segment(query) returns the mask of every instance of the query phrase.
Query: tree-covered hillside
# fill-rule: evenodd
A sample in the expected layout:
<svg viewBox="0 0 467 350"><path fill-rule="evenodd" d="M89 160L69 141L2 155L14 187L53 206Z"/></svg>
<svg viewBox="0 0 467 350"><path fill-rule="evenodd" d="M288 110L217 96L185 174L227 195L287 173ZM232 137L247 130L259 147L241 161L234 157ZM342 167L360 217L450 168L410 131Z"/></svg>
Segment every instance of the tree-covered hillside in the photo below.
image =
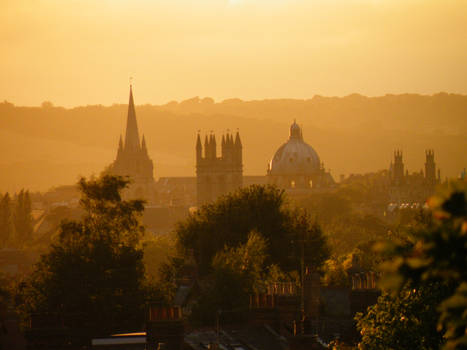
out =
<svg viewBox="0 0 467 350"><path fill-rule="evenodd" d="M315 97L305 100L280 99L253 101L234 99L216 102L209 98L195 98L180 102L171 102L165 105L139 105L136 109L140 131L145 134L150 154L155 163L155 177L167 176L194 175L194 147L196 132L209 133L212 129L217 135L228 130L240 130L244 147L244 174L265 174L268 163L277 148L287 139L289 126L295 117L303 127L305 140L314 147L336 179L342 174L368 172L388 167L394 148L401 148L404 152L404 160L409 171L420 171L424 162L424 149L434 148L436 161L442 170L442 176L456 176L467 163L467 133L467 96L441 93L432 96L412 95L388 95L381 97L366 97L359 95L340 97ZM45 190L54 185L75 183L79 175L98 173L115 158L119 135L124 132L127 106L123 105L79 107L68 109L45 103L40 107L20 107L4 101L0 106L0 191L11 191L25 187L35 190ZM138 104L138 95L136 91L134 101Z"/></svg>

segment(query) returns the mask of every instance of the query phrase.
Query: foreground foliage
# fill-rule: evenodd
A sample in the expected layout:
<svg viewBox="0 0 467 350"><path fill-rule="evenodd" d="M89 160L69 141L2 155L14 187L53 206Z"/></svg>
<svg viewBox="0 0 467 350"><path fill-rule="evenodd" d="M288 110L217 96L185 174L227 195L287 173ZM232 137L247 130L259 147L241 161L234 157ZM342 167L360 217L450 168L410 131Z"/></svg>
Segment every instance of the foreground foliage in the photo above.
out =
<svg viewBox="0 0 467 350"><path fill-rule="evenodd" d="M205 205L183 222L179 224L176 230L178 244L182 251L194 250L196 260L199 267L199 273L204 276L212 271L212 262L215 255L226 247L236 247L246 243L251 231L257 231L266 241L264 267L272 264L276 264L285 271L298 270L300 265L301 250L304 245L305 264L319 270L324 262L329 257L330 251L327 241L318 225L311 222L310 218L306 213L293 211L286 206L284 192L272 186L262 186L254 185L222 197L214 203Z"/></svg>
<svg viewBox="0 0 467 350"><path fill-rule="evenodd" d="M143 285L144 271L142 250L137 247L143 230L138 218L143 210L143 201L139 200L126 201L121 199L121 192L128 182L120 177L105 176L100 179L87 181L81 178L79 184L82 193L81 204L85 212L81 221L66 221L61 224L58 240L51 245L50 251L42 256L31 276L20 287L19 296L22 310L25 316L30 317L36 314L49 315L84 328L91 329L94 334L105 334L111 331L133 329L140 326L144 301Z"/></svg>
<svg viewBox="0 0 467 350"><path fill-rule="evenodd" d="M242 312L248 308L249 295L265 292L268 282L287 281L298 282L302 255L305 264L319 272L329 257L330 251L326 238L317 224L311 221L308 213L290 210L286 205L283 191L271 186L252 186L222 197L215 202L202 207L184 222L180 223L176 231L178 248L183 256L192 251L197 264L202 292L193 308L192 321L202 324L212 324L221 310L223 320L242 318ZM168 280L173 281L177 274L176 269L178 262L174 259L173 264L164 269Z"/></svg>
<svg viewBox="0 0 467 350"><path fill-rule="evenodd" d="M386 293L380 296L376 305L369 307L365 315L360 313L356 315L357 325L361 332L362 340L359 345L360 349L384 350L389 349L404 349L419 350L438 349L443 342L442 334L437 331L437 321L438 313L436 307L446 296L446 289L438 285L425 286L417 289L407 284L396 296Z"/></svg>
<svg viewBox="0 0 467 350"><path fill-rule="evenodd" d="M358 321L363 337L361 348L368 349L378 348L399 349L408 348L394 343L396 337L400 343L403 334L417 343L419 347L407 347L424 349L438 348L441 343L444 349L459 349L467 347L467 205L465 184L457 184L449 193L430 199L431 216L425 216L422 225L414 227L410 242L398 243L386 248L390 250L394 257L391 263L386 265L388 272L384 280L386 288L393 293L381 298L376 306L371 307L365 316L360 315ZM401 321L402 318L410 322L410 326Z"/></svg>

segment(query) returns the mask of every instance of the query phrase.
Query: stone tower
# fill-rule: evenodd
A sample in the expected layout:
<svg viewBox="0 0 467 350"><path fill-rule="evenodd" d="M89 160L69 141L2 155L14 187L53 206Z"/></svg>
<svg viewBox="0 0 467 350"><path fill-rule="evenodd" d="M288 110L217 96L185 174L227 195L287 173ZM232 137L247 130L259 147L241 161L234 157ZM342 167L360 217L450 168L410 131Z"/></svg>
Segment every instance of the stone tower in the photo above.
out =
<svg viewBox="0 0 467 350"><path fill-rule="evenodd" d="M436 165L434 159L434 150L426 150L425 155L426 153L425 170L425 180L428 184L433 185L437 182L436 177Z"/></svg>
<svg viewBox="0 0 467 350"><path fill-rule="evenodd" d="M404 183L404 165L402 157L402 151L397 149L394 153L394 161L391 165L392 171L392 176L391 180L394 185L400 185Z"/></svg>
<svg viewBox="0 0 467 350"><path fill-rule="evenodd" d="M127 196L131 198L140 198L148 200L152 199L154 192L153 162L149 157L147 149L144 134L140 143L140 140L131 85L130 86L130 93L127 118L126 132L124 141L120 135L119 145L116 158L110 167L110 173L130 178L131 183L125 194Z"/></svg>
<svg viewBox="0 0 467 350"><path fill-rule="evenodd" d="M239 133L237 132L234 140L233 135L229 133L222 136L221 145L221 155L217 158L217 146L215 134L206 135L204 142L204 155L200 134L197 135L196 148L196 164L197 186L197 203L200 205L211 202L221 195L231 192L241 187L243 183L242 146Z"/></svg>

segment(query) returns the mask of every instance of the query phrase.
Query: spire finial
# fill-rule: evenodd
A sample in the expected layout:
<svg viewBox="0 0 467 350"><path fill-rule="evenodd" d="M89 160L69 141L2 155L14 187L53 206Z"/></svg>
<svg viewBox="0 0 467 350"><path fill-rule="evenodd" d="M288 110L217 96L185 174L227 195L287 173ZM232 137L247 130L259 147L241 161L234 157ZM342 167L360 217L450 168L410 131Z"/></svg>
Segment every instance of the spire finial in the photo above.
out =
<svg viewBox="0 0 467 350"><path fill-rule="evenodd" d="M130 90L132 87L133 78L131 75L129 78Z"/></svg>

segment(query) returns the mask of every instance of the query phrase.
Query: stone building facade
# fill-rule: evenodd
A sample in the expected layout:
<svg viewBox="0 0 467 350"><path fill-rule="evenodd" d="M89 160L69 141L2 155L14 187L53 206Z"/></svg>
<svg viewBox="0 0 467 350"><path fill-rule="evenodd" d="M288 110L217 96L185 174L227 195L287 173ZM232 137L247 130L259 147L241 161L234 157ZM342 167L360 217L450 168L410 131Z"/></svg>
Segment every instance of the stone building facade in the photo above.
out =
<svg viewBox="0 0 467 350"><path fill-rule="evenodd" d="M424 169L417 172L410 173L405 167L403 160L403 154L401 150L394 151L394 159L390 164L388 173L389 179L389 195L391 203L400 204L404 204L423 203L434 193L436 185L441 182L440 174L440 170L436 165L434 156L434 152L431 148L425 151L425 160Z"/></svg>
<svg viewBox="0 0 467 350"><path fill-rule="evenodd" d="M217 147L216 138L214 134L205 137L204 148L202 144L200 135L198 133L196 144L196 152L197 204L200 205L211 202L220 196L236 190L242 186L243 182L242 145L238 131L235 138L229 133L222 136L221 145L221 154L219 158L217 155Z"/></svg>

